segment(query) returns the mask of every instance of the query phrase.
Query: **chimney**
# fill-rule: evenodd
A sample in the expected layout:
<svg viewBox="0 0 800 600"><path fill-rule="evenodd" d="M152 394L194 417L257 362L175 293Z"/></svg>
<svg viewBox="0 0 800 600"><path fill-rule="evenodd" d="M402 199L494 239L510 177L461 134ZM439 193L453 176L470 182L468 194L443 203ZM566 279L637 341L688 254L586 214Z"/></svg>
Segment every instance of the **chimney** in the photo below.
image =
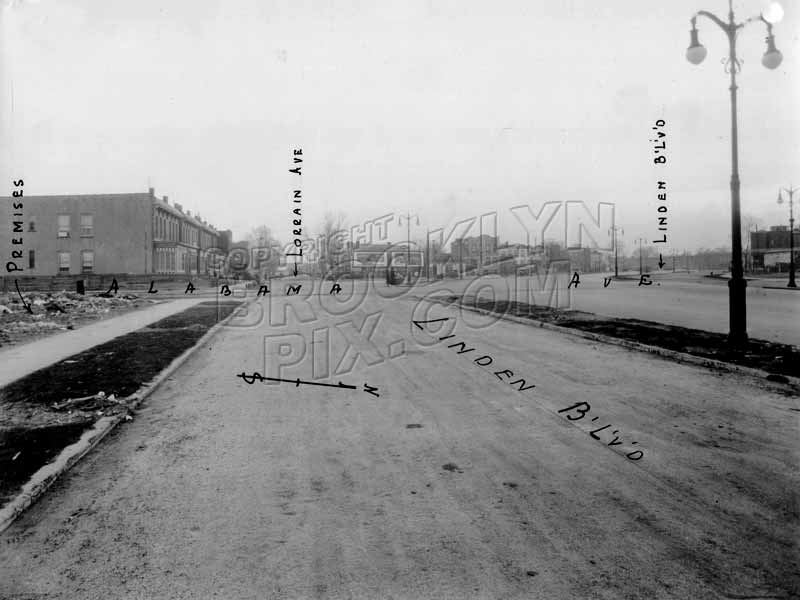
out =
<svg viewBox="0 0 800 600"><path fill-rule="evenodd" d="M152 197L154 197L154 189L153 187L149 187L149 195Z"/></svg>
<svg viewBox="0 0 800 600"><path fill-rule="evenodd" d="M162 199L164 203L168 205L169 204L168 200L168 196L164 196Z"/></svg>
<svg viewBox="0 0 800 600"><path fill-rule="evenodd" d="M178 203L174 203L175 208L180 212L182 212L182 205Z"/></svg>
<svg viewBox="0 0 800 600"><path fill-rule="evenodd" d="M191 218L192 214L191 216L191 211L186 210L188 211L186 212L187 216Z"/></svg>

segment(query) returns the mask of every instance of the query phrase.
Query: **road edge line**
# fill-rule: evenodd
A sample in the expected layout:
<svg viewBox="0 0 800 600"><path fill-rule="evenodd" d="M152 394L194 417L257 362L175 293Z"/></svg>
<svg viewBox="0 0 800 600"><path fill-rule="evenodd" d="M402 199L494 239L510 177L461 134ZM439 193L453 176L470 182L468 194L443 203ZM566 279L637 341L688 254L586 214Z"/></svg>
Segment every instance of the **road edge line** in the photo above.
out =
<svg viewBox="0 0 800 600"><path fill-rule="evenodd" d="M28 508L41 498L57 479L75 465L87 454L119 424L126 418L123 414L111 417L104 417L98 420L92 428L84 432L79 440L63 449L55 459L42 467L34 473L16 496L0 510L0 535ZM169 365L151 380L143 385L135 392L126 398L129 410L134 410L146 399L196 351L218 333L225 324L235 316L238 310L252 303L252 298L235 309L227 317L210 328L194 345L172 360Z"/></svg>

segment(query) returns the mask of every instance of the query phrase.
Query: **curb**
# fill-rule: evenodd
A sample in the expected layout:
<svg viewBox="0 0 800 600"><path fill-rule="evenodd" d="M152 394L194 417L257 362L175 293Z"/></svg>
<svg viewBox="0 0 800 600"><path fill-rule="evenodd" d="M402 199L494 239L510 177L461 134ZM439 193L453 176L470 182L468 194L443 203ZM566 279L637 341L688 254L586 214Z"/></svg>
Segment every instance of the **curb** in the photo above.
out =
<svg viewBox="0 0 800 600"><path fill-rule="evenodd" d="M699 357L685 353L605 335L557 325L533 319L526 319L512 315L503 315L484 309L469 307L454 303L449 303L430 297L426 299L448 307L457 307L486 316L494 316L504 320L541 328L608 344L653 354L679 362L707 368L714 368L722 370L761 378L765 378L774 374L760 369L738 365L721 361L715 359ZM795 385L800 385L800 378L786 375L780 375Z"/></svg>
<svg viewBox="0 0 800 600"><path fill-rule="evenodd" d="M89 452L119 424L125 419L126 414L100 418L92 428L84 432L79 440L63 449L55 460L45 465L33 474L17 496L0 510L0 533L6 530L24 511L38 500L61 475L67 471ZM172 360L170 364L150 381L144 384L135 392L126 398L126 406L131 410L136 408L157 389L169 377L199 348L215 336L222 327L237 314L238 309L250 303L244 301L241 306L236 308L230 315L210 328L194 345Z"/></svg>

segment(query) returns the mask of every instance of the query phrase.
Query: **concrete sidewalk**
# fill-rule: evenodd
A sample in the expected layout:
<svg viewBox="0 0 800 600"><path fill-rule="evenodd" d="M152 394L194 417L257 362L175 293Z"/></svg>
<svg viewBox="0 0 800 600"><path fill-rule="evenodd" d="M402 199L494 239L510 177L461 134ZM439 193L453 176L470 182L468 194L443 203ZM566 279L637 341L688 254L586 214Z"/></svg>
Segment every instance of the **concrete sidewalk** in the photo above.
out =
<svg viewBox="0 0 800 600"><path fill-rule="evenodd" d="M180 312L209 298L194 298L180 299L148 307L115 317L90 324L75 330L66 332L0 351L0 386L4 386L15 380L70 356L144 327L163 318Z"/></svg>

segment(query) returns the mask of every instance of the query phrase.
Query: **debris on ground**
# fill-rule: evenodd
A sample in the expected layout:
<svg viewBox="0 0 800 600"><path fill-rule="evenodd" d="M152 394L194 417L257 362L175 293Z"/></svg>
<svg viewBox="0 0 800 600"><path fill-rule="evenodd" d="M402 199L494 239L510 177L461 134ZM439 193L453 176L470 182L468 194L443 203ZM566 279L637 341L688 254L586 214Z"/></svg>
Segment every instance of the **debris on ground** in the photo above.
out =
<svg viewBox="0 0 800 600"><path fill-rule="evenodd" d="M134 294L116 295L104 293L92 296L63 291L59 292L23 292L24 304L16 292L0 294L0 345L11 345L45 336L60 331L71 330L83 324L154 303L153 299L143 299Z"/></svg>
<svg viewBox="0 0 800 600"><path fill-rule="evenodd" d="M122 400L117 400L113 393L107 397L103 391L93 395L68 399L61 402L53 403L52 407L54 410L61 411L67 409L76 409L88 411L93 411L99 408L106 408L117 405L122 404Z"/></svg>
<svg viewBox="0 0 800 600"><path fill-rule="evenodd" d="M31 474L54 458L62 449L78 440L82 433L104 417L118 417L127 422L135 419L132 411L137 401L136 392L200 339L218 320L226 318L242 303L238 301L201 303L146 327L84 351L10 383L0 389L0 506L15 494ZM68 293L56 300L68 311L80 309L81 303ZM36 306L39 312L24 323L45 323L44 303ZM93 298L95 304L120 302L123 307L136 301L114 298L107 301ZM47 318L58 319L58 313Z"/></svg>
<svg viewBox="0 0 800 600"><path fill-rule="evenodd" d="M49 311L63 313L66 311L59 305L55 302L51 301L47 302L44 306L47 311Z"/></svg>

